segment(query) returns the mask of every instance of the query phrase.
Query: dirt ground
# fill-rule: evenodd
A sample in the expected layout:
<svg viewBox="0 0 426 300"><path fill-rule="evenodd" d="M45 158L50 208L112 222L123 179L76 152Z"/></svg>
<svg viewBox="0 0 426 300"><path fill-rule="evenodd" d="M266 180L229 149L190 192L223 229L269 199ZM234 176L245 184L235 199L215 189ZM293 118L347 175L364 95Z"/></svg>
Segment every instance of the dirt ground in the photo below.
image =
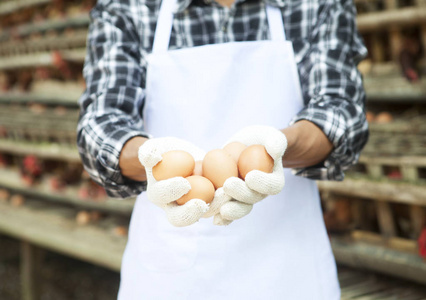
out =
<svg viewBox="0 0 426 300"><path fill-rule="evenodd" d="M49 251L45 251L43 260L44 265L41 271L41 283L40 288L41 296L41 300L111 300L116 299L120 280L120 274L112 271L76 260ZM0 300L20 300L19 254L19 242L4 236L0 236Z"/></svg>

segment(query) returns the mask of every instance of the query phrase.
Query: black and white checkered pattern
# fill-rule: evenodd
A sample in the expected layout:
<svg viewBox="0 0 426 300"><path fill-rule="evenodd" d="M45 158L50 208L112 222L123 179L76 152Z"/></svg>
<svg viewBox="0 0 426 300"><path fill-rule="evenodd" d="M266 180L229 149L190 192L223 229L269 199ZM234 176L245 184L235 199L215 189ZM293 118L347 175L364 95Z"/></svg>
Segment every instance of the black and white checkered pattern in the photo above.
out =
<svg viewBox="0 0 426 300"><path fill-rule="evenodd" d="M356 67L357 63L366 55L366 50L356 28L356 12L351 0L237 0L237 4L231 9L223 8L211 0L178 0L170 43L170 49L236 41L249 41L270 39L264 2L281 8L287 39L293 42L305 104L305 108L294 118L293 122L303 119L310 120L323 130L336 147L328 159L320 165L294 171L297 175L320 180L342 180L344 170L357 161L360 152L368 138L368 126L364 116L365 97L361 76ZM135 136L145 136L141 114L145 96L146 55L151 52L160 0L100 0L91 13L92 19L88 35L87 54L84 70L87 88L80 100L81 114L78 129L78 143L79 151L86 169L94 179L105 187L109 195L115 197L128 197L138 194L146 188L146 184L128 180L120 174L118 159L121 148L127 140Z"/></svg>

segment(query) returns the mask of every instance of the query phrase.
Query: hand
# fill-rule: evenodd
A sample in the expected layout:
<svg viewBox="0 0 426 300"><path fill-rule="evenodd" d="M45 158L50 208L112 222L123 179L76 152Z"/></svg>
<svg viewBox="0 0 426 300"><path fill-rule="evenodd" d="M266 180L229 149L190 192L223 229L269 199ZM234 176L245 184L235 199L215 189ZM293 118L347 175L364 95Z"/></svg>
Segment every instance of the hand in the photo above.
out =
<svg viewBox="0 0 426 300"><path fill-rule="evenodd" d="M274 195L280 193L284 186L285 182L282 160L282 158L287 147L287 140L285 135L277 129L267 126L249 126L240 131L231 138L228 143L236 141L240 142L248 146L256 144L263 145L268 153L274 159L274 164L272 173L267 173L257 170L250 171L245 177L245 181L239 178L233 177L226 180L223 187L224 193L233 199L221 205L219 214L215 215L214 223L218 225L225 225L231 223L232 221L243 217L250 213L254 204L262 200L269 195Z"/></svg>
<svg viewBox="0 0 426 300"><path fill-rule="evenodd" d="M139 160L145 168L147 177L147 193L148 199L156 205L165 210L168 219L171 224L178 227L188 226L196 222L208 211L209 205L201 199L193 199L182 205L178 205L175 201L187 193L191 188L189 181L182 177L175 177L168 179L157 181L152 174L152 168L162 160L162 155L166 152L174 150L182 150L187 152L193 156L195 161L202 160L205 154L204 151L187 141L171 137L166 137L162 138L154 138L146 141L139 149L138 154Z"/></svg>

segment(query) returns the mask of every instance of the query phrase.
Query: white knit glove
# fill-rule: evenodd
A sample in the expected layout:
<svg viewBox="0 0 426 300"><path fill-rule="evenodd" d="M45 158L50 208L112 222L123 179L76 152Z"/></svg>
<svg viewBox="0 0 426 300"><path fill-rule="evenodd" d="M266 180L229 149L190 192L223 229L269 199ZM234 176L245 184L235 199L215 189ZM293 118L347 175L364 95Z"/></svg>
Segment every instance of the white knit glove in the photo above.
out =
<svg viewBox="0 0 426 300"><path fill-rule="evenodd" d="M220 214L215 216L214 223L218 225L226 225L237 219L244 217L251 212L254 204L260 201L269 195L274 195L280 193L283 188L285 183L284 172L282 164L282 158L287 147L287 140L284 134L280 131L272 127L256 125L258 126L250 126L243 129L234 135L227 143L238 141L248 146L256 144L263 145L268 153L274 160L273 173L267 173L256 170L251 171L245 176L245 181L236 177L232 177L226 180L223 187L225 194L234 199L223 204L220 209Z"/></svg>
<svg viewBox="0 0 426 300"><path fill-rule="evenodd" d="M188 192L191 188L190 184L187 179L180 177L174 177L169 179L157 181L152 174L152 168L162 160L162 154L169 151L178 150L182 150L187 152L192 155L195 161L202 160L206 152L187 141L172 137L165 137L163 138L155 138L147 140L139 149L138 156L141 163L145 168L147 177L147 193L148 199L156 205L165 210L168 219L171 224L175 226L181 227L190 225L198 221L209 209L209 205L204 201L200 199L193 199L182 205L178 205L175 201Z"/></svg>
<svg viewBox="0 0 426 300"><path fill-rule="evenodd" d="M205 218L214 217L213 223L216 225L228 225L233 221L223 219L220 214L221 208L224 204L232 200L232 197L225 193L223 187L219 187L215 192L215 195L213 200L210 204L209 210L202 216Z"/></svg>

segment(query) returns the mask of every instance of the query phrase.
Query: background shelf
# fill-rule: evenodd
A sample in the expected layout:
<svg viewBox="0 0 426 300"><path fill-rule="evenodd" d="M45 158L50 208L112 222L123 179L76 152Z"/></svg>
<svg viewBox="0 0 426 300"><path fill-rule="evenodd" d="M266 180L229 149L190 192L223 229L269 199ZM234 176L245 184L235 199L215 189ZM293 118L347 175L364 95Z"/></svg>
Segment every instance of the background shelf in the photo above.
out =
<svg viewBox="0 0 426 300"><path fill-rule="evenodd" d="M75 210L69 208L54 206L38 201L32 201L28 199L25 206L17 208L6 204L0 203L0 231L18 239L24 240L35 245L64 254L108 268L115 271L119 271L121 266L121 258L127 241L127 237L117 236L113 234L113 225L107 221L97 223L96 225L91 225L79 226L75 221Z"/></svg>
<svg viewBox="0 0 426 300"><path fill-rule="evenodd" d="M21 9L33 6L48 4L52 2L52 0L14 0L12 1L0 2L0 16L13 13Z"/></svg>
<svg viewBox="0 0 426 300"><path fill-rule="evenodd" d="M47 180L44 181L32 186L26 186L21 179L17 170L10 170L0 169L0 187L8 189L20 194L31 197L36 197L42 199L58 204L66 204L81 208L92 209L130 217L134 205L135 199L128 199L122 200L109 198L101 200L81 199L78 195L78 189L81 187L73 186L68 186L59 191L53 191L49 185Z"/></svg>

